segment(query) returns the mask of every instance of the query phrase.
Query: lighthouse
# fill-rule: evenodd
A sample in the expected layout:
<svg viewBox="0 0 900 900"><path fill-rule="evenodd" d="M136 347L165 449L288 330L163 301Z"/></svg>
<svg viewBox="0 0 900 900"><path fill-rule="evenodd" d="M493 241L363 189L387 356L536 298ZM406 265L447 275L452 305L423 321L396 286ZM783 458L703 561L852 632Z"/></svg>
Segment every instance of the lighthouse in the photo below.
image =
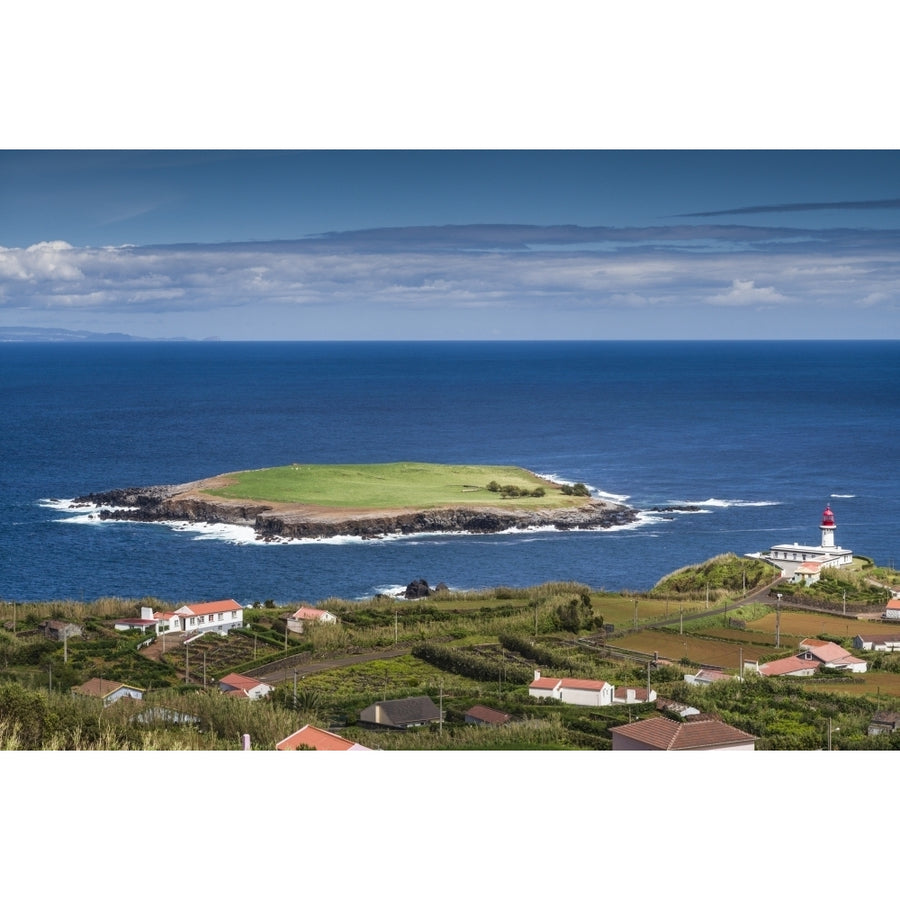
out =
<svg viewBox="0 0 900 900"><path fill-rule="evenodd" d="M794 576L802 574L804 578L814 569L817 574L819 569L846 566L853 564L853 552L835 544L835 524L834 515L829 503L823 511L820 527L821 541L819 546L796 543L775 545L767 551L759 553L747 553L747 557L764 559L781 569L786 579L797 580Z"/></svg>
<svg viewBox="0 0 900 900"><path fill-rule="evenodd" d="M829 503L824 510L820 529L822 534L821 543L821 548L832 548L835 546L834 539L834 533L836 528L834 520L834 516Z"/></svg>

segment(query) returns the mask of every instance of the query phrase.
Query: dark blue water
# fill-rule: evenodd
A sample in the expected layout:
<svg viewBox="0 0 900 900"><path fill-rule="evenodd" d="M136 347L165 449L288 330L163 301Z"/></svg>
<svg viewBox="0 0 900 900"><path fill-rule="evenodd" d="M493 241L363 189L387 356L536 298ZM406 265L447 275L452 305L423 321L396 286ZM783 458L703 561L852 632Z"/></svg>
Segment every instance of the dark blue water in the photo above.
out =
<svg viewBox="0 0 900 900"><path fill-rule="evenodd" d="M294 601L361 597L420 578L461 589L570 579L609 589L647 589L668 571L725 552L746 553L787 541L818 543L820 514L830 501L837 521L836 543L889 565L898 563L900 372L897 342L674 342L484 343L244 343L0 344L0 598L26 601L103 596ZM159 525L91 522L42 503L115 487L184 482L228 471L295 463L393 461L512 464L590 486L645 510L658 505L700 503L702 513L646 516L638 527L617 531L438 537L273 545Z"/></svg>

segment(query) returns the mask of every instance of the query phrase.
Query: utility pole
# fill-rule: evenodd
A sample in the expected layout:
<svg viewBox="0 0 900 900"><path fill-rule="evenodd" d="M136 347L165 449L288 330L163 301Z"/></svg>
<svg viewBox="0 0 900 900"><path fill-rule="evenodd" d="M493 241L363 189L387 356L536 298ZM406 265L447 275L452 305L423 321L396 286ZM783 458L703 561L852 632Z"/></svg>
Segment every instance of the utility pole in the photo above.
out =
<svg viewBox="0 0 900 900"><path fill-rule="evenodd" d="M680 612L680 629L679 633L683 636L683 609L681 609Z"/></svg>
<svg viewBox="0 0 900 900"><path fill-rule="evenodd" d="M296 669L294 669L293 674L293 708L296 709L297 703L297 680L298 674Z"/></svg>
<svg viewBox="0 0 900 900"><path fill-rule="evenodd" d="M780 604L782 596L781 592L776 594L777 599L776 608L776 622L775 645L776 648L780 648Z"/></svg>
<svg viewBox="0 0 900 900"><path fill-rule="evenodd" d="M439 734L442 734L443 716L443 682L441 678L440 683L440 696L439 719Z"/></svg>
<svg viewBox="0 0 900 900"><path fill-rule="evenodd" d="M189 644L185 643L185 683L188 684L189 682L189 650L188 645Z"/></svg>
<svg viewBox="0 0 900 900"><path fill-rule="evenodd" d="M637 617L638 601L636 598L634 601L634 613L633 626L636 630L637 626Z"/></svg>
<svg viewBox="0 0 900 900"><path fill-rule="evenodd" d="M394 644L396 645L398 642L398 612L395 608L395 629Z"/></svg>
<svg viewBox="0 0 900 900"><path fill-rule="evenodd" d="M203 654L203 685L205 689L207 685L206 674L206 652L204 649Z"/></svg>

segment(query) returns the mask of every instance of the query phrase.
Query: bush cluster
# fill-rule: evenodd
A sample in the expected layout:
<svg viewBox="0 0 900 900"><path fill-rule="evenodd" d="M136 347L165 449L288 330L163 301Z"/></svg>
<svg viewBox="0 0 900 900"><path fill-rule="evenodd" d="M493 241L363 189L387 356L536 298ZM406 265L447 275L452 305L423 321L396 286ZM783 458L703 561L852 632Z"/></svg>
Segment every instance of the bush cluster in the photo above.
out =
<svg viewBox="0 0 900 900"><path fill-rule="evenodd" d="M496 481L492 481L486 486L489 491L500 494L502 498L535 497L537 498L545 496L545 489L541 487L530 489L510 484L502 485Z"/></svg>

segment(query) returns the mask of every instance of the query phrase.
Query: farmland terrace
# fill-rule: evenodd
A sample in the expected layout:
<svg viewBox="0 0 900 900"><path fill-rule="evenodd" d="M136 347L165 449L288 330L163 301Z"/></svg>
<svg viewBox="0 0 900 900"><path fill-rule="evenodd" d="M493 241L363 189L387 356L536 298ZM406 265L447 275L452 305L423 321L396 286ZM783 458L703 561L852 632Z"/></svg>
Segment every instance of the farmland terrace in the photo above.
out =
<svg viewBox="0 0 900 900"><path fill-rule="evenodd" d="M632 522L638 515L632 508L573 492L570 485L557 483L520 468L508 466L446 466L416 463L392 463L367 465L298 465L231 473L183 484L109 490L76 498L72 505L101 507L97 515L102 519L226 523L253 527L260 540L346 536L377 538L385 535L436 532L494 533L508 530L550 527L562 530L607 528Z"/></svg>

